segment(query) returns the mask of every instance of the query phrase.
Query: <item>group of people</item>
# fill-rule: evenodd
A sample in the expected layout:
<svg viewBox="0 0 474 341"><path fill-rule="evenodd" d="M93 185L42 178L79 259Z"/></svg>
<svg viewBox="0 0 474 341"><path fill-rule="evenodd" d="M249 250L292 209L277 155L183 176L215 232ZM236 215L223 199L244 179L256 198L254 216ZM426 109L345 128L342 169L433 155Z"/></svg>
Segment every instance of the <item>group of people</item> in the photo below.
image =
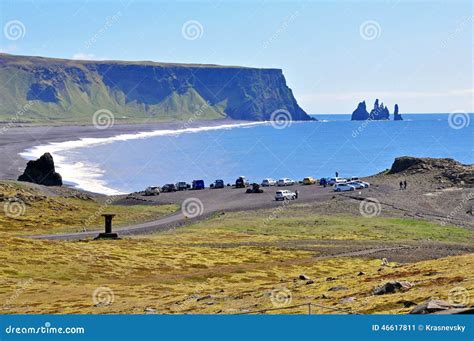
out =
<svg viewBox="0 0 474 341"><path fill-rule="evenodd" d="M404 181L400 181L399 184L400 190L405 190L407 187L407 182L405 179Z"/></svg>

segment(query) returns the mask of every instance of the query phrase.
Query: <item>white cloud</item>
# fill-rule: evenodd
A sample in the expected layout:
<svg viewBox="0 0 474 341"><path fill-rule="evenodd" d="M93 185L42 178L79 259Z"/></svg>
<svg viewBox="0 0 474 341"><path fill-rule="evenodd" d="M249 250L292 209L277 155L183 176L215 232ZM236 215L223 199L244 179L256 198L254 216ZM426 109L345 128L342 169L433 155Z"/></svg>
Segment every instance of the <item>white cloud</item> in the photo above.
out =
<svg viewBox="0 0 474 341"><path fill-rule="evenodd" d="M329 92L323 93L319 92L300 94L295 94L300 105L309 113L351 113L360 101L365 101L370 108L376 97L392 109L395 102L399 104L403 112L443 112L447 113L462 108L463 111L470 112L474 112L474 89L470 88L463 89L454 89L442 91L369 91L347 92Z"/></svg>
<svg viewBox="0 0 474 341"><path fill-rule="evenodd" d="M332 100L357 100L359 101L370 98L391 99L411 99L422 98L441 97L464 96L474 94L474 89L457 89L453 90L450 90L434 92L404 91L374 91L352 92L319 93L309 94L303 94L299 96L303 101Z"/></svg>
<svg viewBox="0 0 474 341"><path fill-rule="evenodd" d="M79 52L80 53L75 53L72 57L72 59L77 60L97 60L97 59L94 54L91 54Z"/></svg>
<svg viewBox="0 0 474 341"><path fill-rule="evenodd" d="M15 52L16 50L17 52L17 46L15 45L10 45L8 46L1 46L0 49L0 53L5 53L10 54Z"/></svg>

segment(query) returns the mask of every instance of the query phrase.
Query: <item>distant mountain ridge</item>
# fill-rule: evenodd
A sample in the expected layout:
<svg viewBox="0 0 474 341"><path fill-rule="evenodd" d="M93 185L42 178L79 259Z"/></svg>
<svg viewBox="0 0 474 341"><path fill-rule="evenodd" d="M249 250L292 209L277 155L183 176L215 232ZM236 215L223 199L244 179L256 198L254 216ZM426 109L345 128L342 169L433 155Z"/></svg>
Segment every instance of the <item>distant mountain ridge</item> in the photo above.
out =
<svg viewBox="0 0 474 341"><path fill-rule="evenodd" d="M274 111L287 111L292 120L311 120L310 116L299 106L280 69L264 69L244 67L194 64L159 63L146 61L142 62L108 61L85 61L0 54L0 121L7 122L13 120L21 122L89 122L96 110L105 109L114 113L116 120L122 120L126 122L143 121L222 119L226 118L255 121L270 120Z"/></svg>

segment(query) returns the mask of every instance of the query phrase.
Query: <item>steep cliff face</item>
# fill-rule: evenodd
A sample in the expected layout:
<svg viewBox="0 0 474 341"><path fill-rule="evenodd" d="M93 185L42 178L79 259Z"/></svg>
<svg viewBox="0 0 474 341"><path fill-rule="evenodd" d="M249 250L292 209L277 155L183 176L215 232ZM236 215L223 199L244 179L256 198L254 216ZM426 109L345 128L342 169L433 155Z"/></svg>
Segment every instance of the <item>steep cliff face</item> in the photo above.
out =
<svg viewBox="0 0 474 341"><path fill-rule="evenodd" d="M30 121L89 122L96 111L100 109L106 109L114 113L116 120L133 121L147 120L206 119L228 118L247 120L269 120L273 111L282 109L289 112L293 120L307 120L311 119L298 105L280 69L263 69L192 64L168 64L149 62L81 61L0 54L0 120Z"/></svg>

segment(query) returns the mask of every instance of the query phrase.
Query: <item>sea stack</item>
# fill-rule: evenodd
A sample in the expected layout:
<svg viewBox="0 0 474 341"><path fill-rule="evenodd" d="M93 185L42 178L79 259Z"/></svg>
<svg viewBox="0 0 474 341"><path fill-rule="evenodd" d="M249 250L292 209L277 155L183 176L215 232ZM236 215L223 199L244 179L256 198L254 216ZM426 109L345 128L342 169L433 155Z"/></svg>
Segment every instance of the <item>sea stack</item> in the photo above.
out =
<svg viewBox="0 0 474 341"><path fill-rule="evenodd" d="M369 115L370 119L375 120L388 120L390 114L388 108L384 106L382 102L379 106L379 101L380 100L376 99L374 104L374 108L372 110Z"/></svg>
<svg viewBox="0 0 474 341"><path fill-rule="evenodd" d="M47 186L62 186L62 178L60 174L56 172L52 155L49 153L44 153L39 159L35 160L29 161L23 174L19 176L18 181L21 181L34 183Z"/></svg>
<svg viewBox="0 0 474 341"><path fill-rule="evenodd" d="M402 117L401 114L399 114L399 109L398 104L395 104L394 111L394 121L399 121L404 119Z"/></svg>
<svg viewBox="0 0 474 341"><path fill-rule="evenodd" d="M351 120L390 120L390 113L387 107L382 103L379 104L379 99L376 99L374 103L374 107L369 114L367 111L365 101L360 102L357 107L352 114ZM399 113L398 105L395 104L394 116L394 120L401 120L403 119Z"/></svg>
<svg viewBox="0 0 474 341"><path fill-rule="evenodd" d="M366 120L369 118L369 114L366 108L366 104L365 101L363 101L358 104L357 108L353 111L352 115L351 120Z"/></svg>

